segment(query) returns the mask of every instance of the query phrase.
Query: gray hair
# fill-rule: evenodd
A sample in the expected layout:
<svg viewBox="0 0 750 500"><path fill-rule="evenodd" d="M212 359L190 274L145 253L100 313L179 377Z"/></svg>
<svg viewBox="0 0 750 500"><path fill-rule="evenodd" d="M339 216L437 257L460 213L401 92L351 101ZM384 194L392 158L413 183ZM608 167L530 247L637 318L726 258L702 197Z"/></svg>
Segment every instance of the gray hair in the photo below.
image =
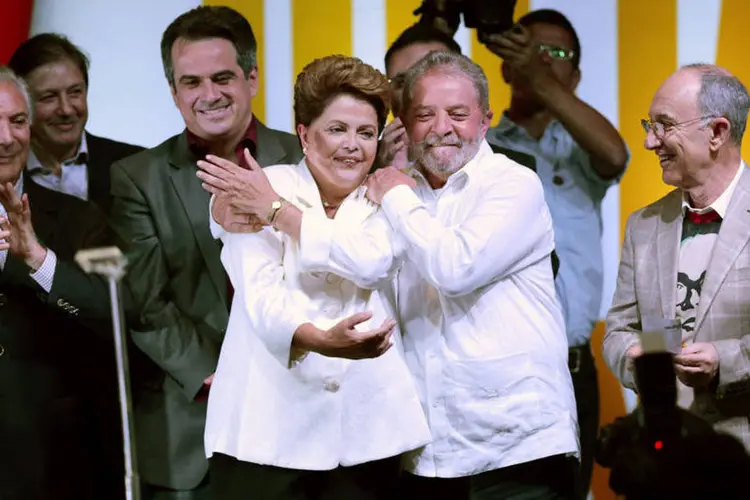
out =
<svg viewBox="0 0 750 500"><path fill-rule="evenodd" d="M750 98L747 90L743 83L735 76L725 69L719 66L703 63L684 65L682 69L686 69L698 71L701 77L701 85L698 95L698 104L703 117L723 117L729 122L731 140L737 147L741 145L746 126L748 114L750 107Z"/></svg>
<svg viewBox="0 0 750 500"><path fill-rule="evenodd" d="M413 90L420 78L430 71L438 71L442 73L463 75L472 81L478 96L479 105L483 113L489 112L489 99L488 80L482 68L467 57L457 53L442 51L433 51L425 56L411 67L405 75L402 100L403 104L402 110L407 110L411 107Z"/></svg>
<svg viewBox="0 0 750 500"><path fill-rule="evenodd" d="M15 86L22 95L26 104L28 115L29 123L31 123L33 116L33 108L28 87L25 81L18 76L13 70L6 66L0 65L0 82L10 82L15 85Z"/></svg>

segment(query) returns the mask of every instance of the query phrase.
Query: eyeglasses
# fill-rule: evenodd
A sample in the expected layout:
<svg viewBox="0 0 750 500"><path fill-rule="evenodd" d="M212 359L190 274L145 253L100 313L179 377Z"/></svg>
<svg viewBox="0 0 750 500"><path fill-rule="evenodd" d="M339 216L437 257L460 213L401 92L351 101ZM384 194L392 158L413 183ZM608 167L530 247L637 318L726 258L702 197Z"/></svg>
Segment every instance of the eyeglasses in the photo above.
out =
<svg viewBox="0 0 750 500"><path fill-rule="evenodd" d="M657 138L662 138L664 134L677 127L684 126L703 120L705 120L717 117L713 115L706 115L681 122L665 124L658 121L652 121L648 119L641 119L640 123L647 135L649 131L652 131Z"/></svg>
<svg viewBox="0 0 750 500"><path fill-rule="evenodd" d="M538 47L538 52L541 54L546 53L551 59L561 61L568 61L572 60L575 55L575 51L574 50L552 45L540 44Z"/></svg>
<svg viewBox="0 0 750 500"><path fill-rule="evenodd" d="M399 73L392 78L388 79L388 83L393 87L398 89L403 87L405 83L405 73Z"/></svg>

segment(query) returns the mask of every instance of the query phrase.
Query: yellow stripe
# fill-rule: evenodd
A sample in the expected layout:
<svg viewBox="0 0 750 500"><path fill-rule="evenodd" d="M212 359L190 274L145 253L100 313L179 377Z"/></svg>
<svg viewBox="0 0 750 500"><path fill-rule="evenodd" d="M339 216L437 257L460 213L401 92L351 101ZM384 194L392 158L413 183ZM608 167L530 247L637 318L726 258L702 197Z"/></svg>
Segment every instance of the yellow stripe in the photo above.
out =
<svg viewBox="0 0 750 500"><path fill-rule="evenodd" d="M477 40L475 30L471 30L471 56L472 60L481 66L486 74L488 79L490 92L490 107L494 113L493 125L498 122L503 111L508 107L510 100L510 88L503 80L501 73L501 66L502 60L496 55L491 52ZM515 18L518 19L529 11L529 0L518 0L515 10Z"/></svg>
<svg viewBox="0 0 750 500"><path fill-rule="evenodd" d="M750 15L750 4L745 0L723 0L722 7L719 36L717 50L716 63L728 69L746 85L750 85L750 59L748 59L747 54L742 48L746 44L747 36L747 20ZM742 157L750 160L750 144L745 133L742 150Z"/></svg>
<svg viewBox="0 0 750 500"><path fill-rule="evenodd" d="M621 183L620 196L621 229L624 234L625 224L630 213L658 199L672 189L662 182L660 166L654 153L646 150L643 146L645 135L638 120L647 117L652 98L661 83L677 68L677 9L676 0L628 0L619 2L619 101L620 131L631 151L631 159L628 170Z"/></svg>
<svg viewBox="0 0 750 500"><path fill-rule="evenodd" d="M293 34L293 66L295 78L305 65L317 58L335 54L352 55L351 0L292 0Z"/></svg>
<svg viewBox="0 0 750 500"><path fill-rule="evenodd" d="M263 0L204 0L204 5L224 5L233 8L246 17L251 25L258 44L257 58L259 71L259 84L258 93L252 103L252 111L261 121L265 121L265 96L263 70L263 42L264 38L263 13Z"/></svg>
<svg viewBox="0 0 750 500"><path fill-rule="evenodd" d="M398 37L406 28L418 21L418 17L413 15L413 11L417 9L421 3L421 0L386 0L385 4L386 12L386 50Z"/></svg>

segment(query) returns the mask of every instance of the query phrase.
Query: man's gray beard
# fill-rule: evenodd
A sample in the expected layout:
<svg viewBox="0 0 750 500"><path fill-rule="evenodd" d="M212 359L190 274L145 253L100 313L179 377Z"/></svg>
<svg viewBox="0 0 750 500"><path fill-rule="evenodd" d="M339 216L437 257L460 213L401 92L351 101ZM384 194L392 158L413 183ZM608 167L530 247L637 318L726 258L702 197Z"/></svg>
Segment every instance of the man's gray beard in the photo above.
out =
<svg viewBox="0 0 750 500"><path fill-rule="evenodd" d="M481 133L471 141L464 141L459 138L455 138L452 142L454 144L460 144L456 153L448 162L440 162L426 152L429 152L428 143L437 141L431 141L427 138L416 144L410 144L408 148L408 158L410 162L414 162L436 177L446 179L463 167L476 156L483 138Z"/></svg>

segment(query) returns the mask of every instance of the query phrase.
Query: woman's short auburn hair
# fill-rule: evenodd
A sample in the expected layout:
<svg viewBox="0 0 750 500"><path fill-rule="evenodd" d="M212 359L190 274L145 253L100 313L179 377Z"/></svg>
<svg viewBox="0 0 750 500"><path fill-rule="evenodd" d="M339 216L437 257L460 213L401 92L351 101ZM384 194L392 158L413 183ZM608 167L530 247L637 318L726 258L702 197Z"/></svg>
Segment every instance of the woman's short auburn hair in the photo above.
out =
<svg viewBox="0 0 750 500"><path fill-rule="evenodd" d="M308 64L297 77L294 89L294 102L295 124L308 126L323 113L332 100L342 94L347 94L371 104L376 112L378 120L378 131L382 130L390 110L390 93L387 78L381 72L357 58L340 55L332 55L317 59Z"/></svg>

